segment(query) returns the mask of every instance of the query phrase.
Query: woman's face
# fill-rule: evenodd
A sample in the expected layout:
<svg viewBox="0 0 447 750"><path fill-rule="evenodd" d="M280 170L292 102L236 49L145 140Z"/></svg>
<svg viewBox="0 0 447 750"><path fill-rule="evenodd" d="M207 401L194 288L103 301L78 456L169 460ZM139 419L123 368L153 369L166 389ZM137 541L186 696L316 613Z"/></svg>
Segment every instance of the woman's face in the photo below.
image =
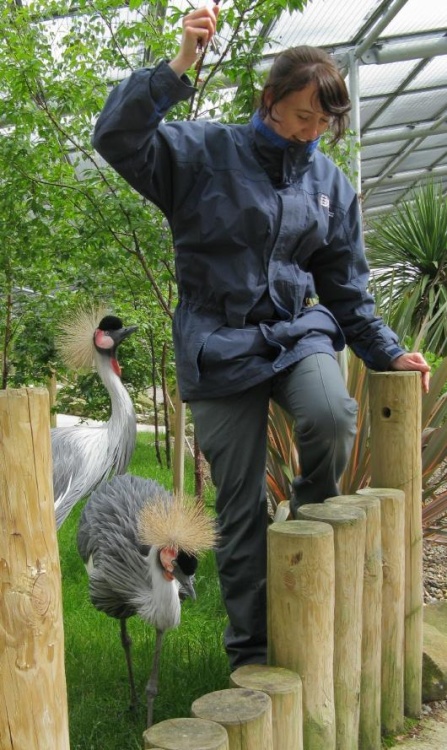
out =
<svg viewBox="0 0 447 750"><path fill-rule="evenodd" d="M322 111L317 92L316 84L312 83L301 90L293 92L282 99L273 106L272 111L274 120L268 113L264 121L269 127L279 135L288 140L302 142L309 142L314 140L325 132L330 124L330 115ZM267 91L265 97L265 104L270 107L271 97Z"/></svg>

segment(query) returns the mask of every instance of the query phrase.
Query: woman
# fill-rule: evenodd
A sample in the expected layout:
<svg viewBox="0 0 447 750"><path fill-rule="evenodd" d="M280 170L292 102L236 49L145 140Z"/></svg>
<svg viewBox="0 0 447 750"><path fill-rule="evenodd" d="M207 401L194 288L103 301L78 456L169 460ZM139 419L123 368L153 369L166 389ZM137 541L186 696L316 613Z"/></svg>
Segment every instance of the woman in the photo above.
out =
<svg viewBox="0 0 447 750"><path fill-rule="evenodd" d="M318 151L318 139L330 127L336 140L344 134L350 103L344 82L330 58L321 50L300 46L277 57L262 93L261 107L247 126L236 126L204 121L163 123L164 114L176 103L192 96L194 91L185 73L196 61L199 47L209 43L215 33L218 7L196 9L184 18L182 41L176 58L153 69L135 72L113 90L95 128L94 145L104 158L139 192L159 207L168 219L174 239L179 297L173 328L179 386L183 400L189 402L200 446L211 467L220 531L217 559L222 592L229 619L224 641L232 668L266 660L266 531L268 522L265 479L268 405L272 398L294 417L302 475L293 482L292 514L303 503L319 502L338 493L337 482L347 463L356 429L356 405L347 392L334 354L348 344L370 369L420 370L424 389L428 390L429 367L420 353L404 352L395 335L374 312L374 303L366 288L368 278L357 198L350 183L333 163ZM319 304L307 304L315 289Z"/></svg>

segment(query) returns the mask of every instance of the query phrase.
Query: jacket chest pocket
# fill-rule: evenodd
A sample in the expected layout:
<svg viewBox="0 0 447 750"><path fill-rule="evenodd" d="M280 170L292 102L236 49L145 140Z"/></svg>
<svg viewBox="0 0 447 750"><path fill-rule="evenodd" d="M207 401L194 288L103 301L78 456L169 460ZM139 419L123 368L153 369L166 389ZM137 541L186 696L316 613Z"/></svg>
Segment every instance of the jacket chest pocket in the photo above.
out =
<svg viewBox="0 0 447 750"><path fill-rule="evenodd" d="M212 246L226 246L236 251L248 246L262 246L270 231L271 220L269 214L273 211L272 200L266 196L263 183L251 181L239 172L234 170L223 170L215 174L204 168L199 174L196 182L188 197L178 211L174 227L174 231L180 241L193 244L208 244Z"/></svg>

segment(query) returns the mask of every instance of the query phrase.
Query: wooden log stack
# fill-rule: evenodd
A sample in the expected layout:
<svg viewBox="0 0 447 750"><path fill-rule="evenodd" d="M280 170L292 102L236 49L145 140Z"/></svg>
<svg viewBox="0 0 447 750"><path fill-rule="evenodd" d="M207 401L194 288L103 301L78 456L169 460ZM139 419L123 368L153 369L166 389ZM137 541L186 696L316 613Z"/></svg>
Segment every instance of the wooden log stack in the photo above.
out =
<svg viewBox="0 0 447 750"><path fill-rule="evenodd" d="M404 715L420 716L422 689L422 578L420 380L416 373L379 373L370 377L372 487L361 490L354 496L331 498L323 504L302 506L298 512L298 520L275 522L268 529L268 665L252 665L235 671L227 689L203 696L193 703L191 719L173 719L150 728L144 734L144 747L154 750L192 750L198 743L207 750L380 750L378 706L382 733L396 733L402 728ZM2 594L0 600L0 683L3 678L0 705L0 747L5 750L69 749L59 562L52 495L48 395L45 389L0 390L0 550ZM17 705L26 706L27 711L16 711Z"/></svg>

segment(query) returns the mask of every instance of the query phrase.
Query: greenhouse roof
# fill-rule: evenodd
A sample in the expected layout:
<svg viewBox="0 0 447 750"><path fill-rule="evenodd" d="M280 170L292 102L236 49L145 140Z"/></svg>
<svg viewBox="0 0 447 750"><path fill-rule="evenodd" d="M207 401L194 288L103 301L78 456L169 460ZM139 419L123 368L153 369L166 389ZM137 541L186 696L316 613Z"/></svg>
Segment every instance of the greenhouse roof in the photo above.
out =
<svg viewBox="0 0 447 750"><path fill-rule="evenodd" d="M263 54L263 67L267 68L277 53L288 47L303 44L321 46L335 55L346 75L352 101L351 126L362 148L353 166L353 180L362 197L365 216L372 216L388 211L404 198L409 198L414 187L431 178L440 183L445 194L447 185L447 0L311 0L303 12L283 11L278 20L268 27L259 30L266 38ZM225 24L225 7L229 7L233 0L221 0L221 27L218 35L223 41L229 29ZM133 20L132 3L117 3L116 14ZM142 64L142 50L129 50L133 63ZM193 4L188 0L177 0L172 6L185 10ZM62 33L68 18L60 17L46 20L59 25ZM213 63L213 52L205 56L204 67ZM111 79L116 78L111 70Z"/></svg>

